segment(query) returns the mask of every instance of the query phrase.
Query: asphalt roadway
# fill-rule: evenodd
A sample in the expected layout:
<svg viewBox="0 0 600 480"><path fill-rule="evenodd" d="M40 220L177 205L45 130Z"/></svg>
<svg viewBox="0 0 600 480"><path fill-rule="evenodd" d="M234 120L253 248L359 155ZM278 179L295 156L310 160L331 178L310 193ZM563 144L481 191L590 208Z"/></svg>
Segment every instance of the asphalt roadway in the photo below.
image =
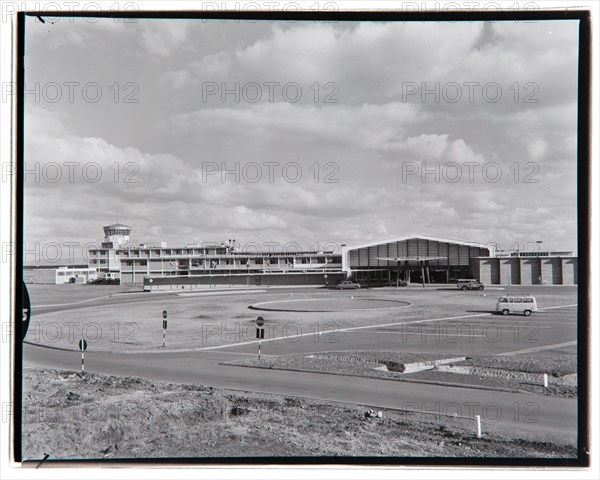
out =
<svg viewBox="0 0 600 480"><path fill-rule="evenodd" d="M391 380L242 367L221 364L234 359L256 358L258 342L251 340L235 344L186 350L167 350L149 353L126 353L86 352L86 371L115 375L136 376L167 382L204 385L238 390L296 396L335 402L343 402L381 408L390 408L408 412L428 412L472 418L481 414L484 435L486 430L518 432L519 437L538 440L553 439L575 443L577 431L577 399L440 384L401 382ZM461 316L432 318L419 321L332 330L268 340L261 343L262 355L275 355L350 350L417 351L463 355L491 354L508 355L521 352L576 353L577 307L566 305L541 311L531 317L494 315L490 312L467 312ZM80 367L80 353L24 344L24 366L50 368L78 371ZM145 294L125 294L78 303L37 309L38 315L48 312L111 303L148 301ZM153 301L157 298L162 294L150 294ZM287 293L284 288L277 293Z"/></svg>

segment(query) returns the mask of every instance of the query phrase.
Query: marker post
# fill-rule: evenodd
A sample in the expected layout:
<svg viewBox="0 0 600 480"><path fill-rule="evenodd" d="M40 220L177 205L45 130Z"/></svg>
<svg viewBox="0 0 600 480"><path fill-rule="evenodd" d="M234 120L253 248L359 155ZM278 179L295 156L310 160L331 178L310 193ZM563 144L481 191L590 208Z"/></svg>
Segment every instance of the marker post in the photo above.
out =
<svg viewBox="0 0 600 480"><path fill-rule="evenodd" d="M79 346L81 353L81 373L83 376L85 372L84 361L84 353L87 348L87 342L86 340L82 338L79 342Z"/></svg>
<svg viewBox="0 0 600 480"><path fill-rule="evenodd" d="M257 325L256 333L256 337L258 340L258 359L260 362L261 356L261 344L260 340L265 338L264 337L264 328L262 328L264 324L264 320L263 317L259 316L256 321Z"/></svg>
<svg viewBox="0 0 600 480"><path fill-rule="evenodd" d="M167 319L167 311L165 310L164 309L162 313L163 321L163 342L162 347L165 348L166 344L166 339Z"/></svg>

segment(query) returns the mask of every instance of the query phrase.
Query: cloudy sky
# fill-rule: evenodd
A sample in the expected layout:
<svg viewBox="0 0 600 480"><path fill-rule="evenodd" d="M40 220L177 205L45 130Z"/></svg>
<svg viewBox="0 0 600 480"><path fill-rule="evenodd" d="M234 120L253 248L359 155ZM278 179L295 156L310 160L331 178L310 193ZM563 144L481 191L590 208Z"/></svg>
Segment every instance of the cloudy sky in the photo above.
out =
<svg viewBox="0 0 600 480"><path fill-rule="evenodd" d="M25 234L26 244L100 241L103 226L118 220L133 227L132 241L153 244L166 240L171 245L236 239L240 242L297 242L306 249L329 242L351 244L418 233L524 248L541 239L545 248L576 250L576 144L578 22L345 23L172 20L141 20L133 22L63 18L53 23L26 18L26 139Z"/></svg>

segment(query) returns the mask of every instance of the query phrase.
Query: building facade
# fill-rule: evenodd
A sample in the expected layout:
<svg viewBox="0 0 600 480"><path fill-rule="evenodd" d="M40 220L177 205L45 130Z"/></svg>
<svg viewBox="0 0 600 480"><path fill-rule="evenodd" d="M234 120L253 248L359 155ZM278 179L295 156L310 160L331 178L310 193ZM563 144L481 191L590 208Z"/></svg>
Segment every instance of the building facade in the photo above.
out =
<svg viewBox="0 0 600 480"><path fill-rule="evenodd" d="M85 284L97 279L97 272L96 268L84 267L72 267L64 266L56 269L55 274L55 284L63 284L68 283Z"/></svg>
<svg viewBox="0 0 600 480"><path fill-rule="evenodd" d="M407 282L422 283L425 278L425 283L450 283L463 278L471 278L471 263L473 259L492 256L494 252L493 247L479 243L462 241L419 234L414 234L379 242L373 242L355 246L343 248L343 268L348 274L360 282L372 282L392 281L398 278Z"/></svg>
<svg viewBox="0 0 600 480"><path fill-rule="evenodd" d="M342 274L341 254L330 251L302 251L294 250L261 252L255 251L239 251L231 242L219 245L187 245L183 247L167 247L164 242L161 246L129 245L129 236L132 228L121 224L115 224L104 227L105 237L100 249L89 249L89 267L97 269L100 277L120 278L122 284L139 284L144 282L144 278L153 278L153 285L173 285L173 277L194 279L191 281L180 280L187 285L208 283L215 284L249 284L258 285L267 284L267 279L262 278L269 274L274 282L300 273L307 283L314 283L310 274L314 274L314 282L320 282L327 279L329 275ZM156 280L162 277L168 280Z"/></svg>
<svg viewBox="0 0 600 480"><path fill-rule="evenodd" d="M541 285L574 285L578 283L578 259L569 252L545 252L535 255L530 252L524 255L515 255L491 258L479 258L474 260L471 266L474 278L478 279L485 284Z"/></svg>
<svg viewBox="0 0 600 480"><path fill-rule="evenodd" d="M143 284L147 290L190 288L203 285L258 285L313 284L332 285L346 278L351 278L367 286L374 286L402 280L412 283L453 283L460 279L475 278L486 284L541 284L564 285L577 283L577 257L570 252L516 252L496 255L494 245L418 234L352 246L342 245L341 252L329 251L240 251L232 241L218 245L189 244L184 247L169 247L163 242L160 246L134 245L129 244L131 227L118 223L103 227L105 235L100 248L89 249L89 268L97 270L98 278L119 278L122 284Z"/></svg>

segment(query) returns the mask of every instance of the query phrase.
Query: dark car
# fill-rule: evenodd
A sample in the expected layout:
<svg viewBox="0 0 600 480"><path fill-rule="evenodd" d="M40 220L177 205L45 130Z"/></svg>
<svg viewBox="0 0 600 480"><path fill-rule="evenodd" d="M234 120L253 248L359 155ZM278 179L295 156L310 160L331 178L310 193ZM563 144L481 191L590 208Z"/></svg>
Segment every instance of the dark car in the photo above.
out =
<svg viewBox="0 0 600 480"><path fill-rule="evenodd" d="M457 288L463 291L470 290L482 290L484 289L484 285L482 283L475 279L462 279L457 281Z"/></svg>
<svg viewBox="0 0 600 480"><path fill-rule="evenodd" d="M352 282L353 281L348 280L338 283L336 286L337 289L356 289L360 288L360 284Z"/></svg>
<svg viewBox="0 0 600 480"><path fill-rule="evenodd" d="M116 278L99 278L88 282L92 285L120 285L120 279Z"/></svg>

